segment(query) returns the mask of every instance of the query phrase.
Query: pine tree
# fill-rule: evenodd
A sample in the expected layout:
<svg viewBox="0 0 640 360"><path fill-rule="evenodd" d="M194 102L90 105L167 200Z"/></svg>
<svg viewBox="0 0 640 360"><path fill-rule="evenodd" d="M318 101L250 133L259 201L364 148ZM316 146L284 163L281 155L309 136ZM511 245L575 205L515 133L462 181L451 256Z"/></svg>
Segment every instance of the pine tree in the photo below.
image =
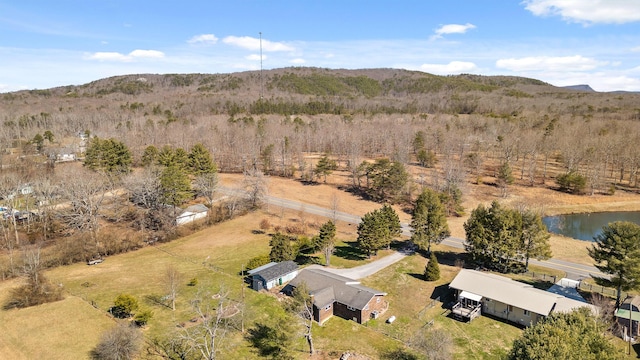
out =
<svg viewBox="0 0 640 360"><path fill-rule="evenodd" d="M425 280L430 281L434 281L439 279L440 277L440 271L438 262L435 253L431 253L429 261L426 266L425 269L424 274Z"/></svg>
<svg viewBox="0 0 640 360"><path fill-rule="evenodd" d="M528 210L521 213L522 221L521 241L522 241L520 253L525 260L525 270L528 270L529 260L530 258L534 258L538 260L546 260L551 258L552 254L549 241L550 235L546 227L542 221L540 214Z"/></svg>
<svg viewBox="0 0 640 360"><path fill-rule="evenodd" d="M336 228L335 224L330 220L321 226L317 237L318 241L318 247L323 251L325 258L325 266L330 266L330 258L333 252L335 244Z"/></svg>
<svg viewBox="0 0 640 360"><path fill-rule="evenodd" d="M270 255L269 256L271 261L278 262L286 261L290 260L294 260L296 256L293 246L291 245L291 241L289 237L285 235L278 232L272 236L269 244L271 247Z"/></svg>
<svg viewBox="0 0 640 360"><path fill-rule="evenodd" d="M325 184L327 180L327 176L331 174L336 168L337 170L337 165L335 160L329 158L326 153L318 162L314 170L315 175L319 178L323 177Z"/></svg>
<svg viewBox="0 0 640 360"><path fill-rule="evenodd" d="M640 226L631 222L614 222L603 227L603 232L595 237L595 243L592 247L588 249L589 255L594 259L596 268L602 272L611 275L610 279L604 278L595 278L598 283L616 288L617 292L615 308L618 308L620 304L622 291L626 291L640 288Z"/></svg>
<svg viewBox="0 0 640 360"><path fill-rule="evenodd" d="M412 229L412 234L411 241L422 249L426 249L428 253L432 252L430 248L432 243L439 243L451 234L447 222L444 208L437 193L429 189L425 189L419 196L416 202L413 213L411 225Z"/></svg>
<svg viewBox="0 0 640 360"><path fill-rule="evenodd" d="M393 208L389 204L385 204L382 208L378 210L380 219L380 221L384 222L388 228L388 233L386 233L387 237L382 239L381 240L381 246L389 248L391 243L394 239L398 237L402 234L402 230L400 220L398 215Z"/></svg>
<svg viewBox="0 0 640 360"><path fill-rule="evenodd" d="M198 176L197 175L207 174L217 172L217 168L208 150L201 143L197 143L199 144L194 145L188 155L188 166L191 174Z"/></svg>
<svg viewBox="0 0 640 360"><path fill-rule="evenodd" d="M180 205L192 196L191 187L191 183L188 177L183 170L175 166L169 166L163 170L160 176L161 196L164 204L176 206Z"/></svg>
<svg viewBox="0 0 640 360"><path fill-rule="evenodd" d="M379 210L375 210L364 215L357 229L358 237L357 239L358 245L362 250L366 251L368 256L370 257L372 252L376 253L383 245L383 239L388 239L389 227L381 216Z"/></svg>

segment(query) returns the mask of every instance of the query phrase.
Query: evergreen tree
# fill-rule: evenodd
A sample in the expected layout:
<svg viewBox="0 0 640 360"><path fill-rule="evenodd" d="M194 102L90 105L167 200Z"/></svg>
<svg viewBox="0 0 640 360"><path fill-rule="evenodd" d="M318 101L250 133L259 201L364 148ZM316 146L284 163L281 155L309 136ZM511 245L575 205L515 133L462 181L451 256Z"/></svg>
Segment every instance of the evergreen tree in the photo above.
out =
<svg viewBox="0 0 640 360"><path fill-rule="evenodd" d="M518 212L505 209L495 200L489 209L485 208L482 204L473 210L471 215L464 225L466 236L465 248L472 260L484 266L492 267L504 272L509 271L517 257L521 242L520 232L522 227L521 217L518 216Z"/></svg>
<svg viewBox="0 0 640 360"><path fill-rule="evenodd" d="M507 357L512 360L554 360L558 359L575 360L607 360L624 359L623 355L605 336L605 326L594 317L589 308L583 307L568 313L556 312L532 326L525 329L521 337L515 340L512 349Z"/></svg>
<svg viewBox="0 0 640 360"><path fill-rule="evenodd" d="M365 214L362 218L357 230L358 235L357 242L359 247L364 251L366 251L368 256L370 257L372 252L376 253L383 245L383 239L389 238L389 227L380 214L379 209Z"/></svg>
<svg viewBox="0 0 640 360"><path fill-rule="evenodd" d="M411 241L422 249L426 249L428 253L432 252L430 248L432 243L439 243L451 234L447 222L443 206L437 193L429 189L425 189L419 196L414 207L411 225L412 229Z"/></svg>
<svg viewBox="0 0 640 360"><path fill-rule="evenodd" d="M501 189L501 193L502 197L507 197L508 193L508 186L514 183L514 179L511 168L508 162L506 161L501 164L498 170L497 179L499 188Z"/></svg>
<svg viewBox="0 0 640 360"><path fill-rule="evenodd" d="M103 140L97 137L93 137L86 149L84 165L85 166L92 170L99 170L107 172L117 172L124 173L129 172L132 161L131 153L125 144L112 138L112 139Z"/></svg>
<svg viewBox="0 0 640 360"><path fill-rule="evenodd" d="M41 152L43 150L44 146L44 137L39 133L34 136L34 138L30 141L36 146L36 150L39 152Z"/></svg>
<svg viewBox="0 0 640 360"><path fill-rule="evenodd" d="M201 143L197 143L199 144L194 145L188 155L188 164L191 174L198 176L198 175L214 173L217 172L217 168L208 150Z"/></svg>
<svg viewBox="0 0 640 360"><path fill-rule="evenodd" d="M525 260L525 270L528 271L529 259L534 258L538 260L546 260L551 258L552 254L549 241L550 235L539 214L529 210L527 210L521 213L522 221L521 242L521 253Z"/></svg>
<svg viewBox="0 0 640 360"><path fill-rule="evenodd" d="M319 230L319 234L317 237L317 243L318 247L323 251L325 258L325 266L330 266L330 258L333 252L335 244L336 228L335 224L330 220L321 226Z"/></svg>
<svg viewBox="0 0 640 360"><path fill-rule="evenodd" d="M175 162L174 151L172 147L168 145L164 145L160 150L157 155L157 164L165 167L174 166Z"/></svg>
<svg viewBox="0 0 640 360"><path fill-rule="evenodd" d="M431 253L429 261L426 266L425 269L424 274L425 280L430 281L434 281L439 279L440 277L440 270L438 262L435 253Z"/></svg>
<svg viewBox="0 0 640 360"><path fill-rule="evenodd" d="M164 204L176 206L179 206L192 196L191 183L188 177L181 168L174 166L169 166L163 170L160 176L161 196Z"/></svg>
<svg viewBox="0 0 640 360"><path fill-rule="evenodd" d="M609 279L599 277L595 278L598 283L603 285L615 287L617 291L616 302L615 307L618 308L620 304L622 291L627 291L640 288L640 226L631 222L613 222L603 227L602 232L593 239L597 242L588 250L589 256L593 258L596 266L601 272L612 275Z"/></svg>
<svg viewBox="0 0 640 360"><path fill-rule="evenodd" d="M149 166L153 164L156 164L158 160L159 153L158 149L154 146L150 145L145 148L145 149L142 155L141 160L141 164L145 167Z"/></svg>
<svg viewBox="0 0 640 360"><path fill-rule="evenodd" d="M386 158L377 160L374 164L367 164L365 169L363 169L366 174L367 178L368 193L373 199L378 201L386 199L394 200L400 195L408 180L409 176L405 169L403 164L399 162L392 162Z"/></svg>
<svg viewBox="0 0 640 360"><path fill-rule="evenodd" d="M318 178L323 177L325 184L327 180L327 176L331 174L335 170L337 169L337 165L335 160L329 158L327 154L324 154L322 158L318 162L314 170L314 173Z"/></svg>
<svg viewBox="0 0 640 360"><path fill-rule="evenodd" d="M50 144L54 142L55 138L54 134L49 130L46 130L43 134L43 138L49 141Z"/></svg>
<svg viewBox="0 0 640 360"><path fill-rule="evenodd" d="M398 215L390 205L386 204L379 210L377 216L379 216L381 221L385 223L389 230L386 234L388 237L381 239L381 246L389 248L391 243L394 239L398 237L402 234L402 230L400 220Z"/></svg>
<svg viewBox="0 0 640 360"><path fill-rule="evenodd" d="M292 245L291 244L291 239L287 236L278 232L279 233L274 234L270 240L271 251L269 256L271 261L278 262L286 261L295 259L297 254L296 254Z"/></svg>

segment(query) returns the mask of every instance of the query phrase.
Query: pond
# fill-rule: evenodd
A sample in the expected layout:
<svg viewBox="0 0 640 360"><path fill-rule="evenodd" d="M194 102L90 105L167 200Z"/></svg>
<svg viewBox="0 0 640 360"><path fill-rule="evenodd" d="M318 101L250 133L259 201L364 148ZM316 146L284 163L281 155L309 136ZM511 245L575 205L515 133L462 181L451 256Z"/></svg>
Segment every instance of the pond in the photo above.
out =
<svg viewBox="0 0 640 360"><path fill-rule="evenodd" d="M543 221L549 232L581 240L593 241L594 236L601 233L602 227L611 222L618 221L629 221L640 225L640 211L627 211L625 212L606 212L592 213L570 214L544 217Z"/></svg>

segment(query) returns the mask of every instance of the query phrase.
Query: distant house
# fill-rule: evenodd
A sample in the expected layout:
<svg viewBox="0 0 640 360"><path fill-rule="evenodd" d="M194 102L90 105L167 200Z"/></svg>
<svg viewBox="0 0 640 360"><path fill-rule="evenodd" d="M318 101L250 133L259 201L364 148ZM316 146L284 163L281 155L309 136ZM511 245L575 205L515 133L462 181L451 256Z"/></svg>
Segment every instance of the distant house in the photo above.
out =
<svg viewBox="0 0 640 360"><path fill-rule="evenodd" d="M623 336L624 337L628 336L629 332L628 330L631 325L631 336L635 338L640 334L639 321L640 323L640 296L633 296L635 297L630 297L624 300L620 307L615 311L616 322L620 325L625 329Z"/></svg>
<svg viewBox="0 0 640 360"><path fill-rule="evenodd" d="M568 312L581 307L589 307L592 311L598 312L595 306L557 294L535 288L531 285L490 273L466 269L462 269L450 284L450 288L456 290L457 302L452 309L453 315L462 320L472 320L482 314L488 314L515 323L525 326L533 325L553 312Z"/></svg>
<svg viewBox="0 0 640 360"><path fill-rule="evenodd" d="M178 217L177 215L176 222L177 225L183 225L206 217L208 213L209 209L205 205L201 204L197 204L188 207L182 211Z"/></svg>
<svg viewBox="0 0 640 360"><path fill-rule="evenodd" d="M313 312L314 320L321 324L334 315L361 323L367 322L370 318L376 318L388 309L388 303L384 299L387 293L361 285L359 281L354 280L319 269L304 269L290 282L291 290L300 284L305 283L313 299Z"/></svg>
<svg viewBox="0 0 640 360"><path fill-rule="evenodd" d="M287 283L298 275L298 265L292 261L285 261L279 263L273 262L249 271L249 276L251 280L251 288L257 291L264 289L270 289Z"/></svg>

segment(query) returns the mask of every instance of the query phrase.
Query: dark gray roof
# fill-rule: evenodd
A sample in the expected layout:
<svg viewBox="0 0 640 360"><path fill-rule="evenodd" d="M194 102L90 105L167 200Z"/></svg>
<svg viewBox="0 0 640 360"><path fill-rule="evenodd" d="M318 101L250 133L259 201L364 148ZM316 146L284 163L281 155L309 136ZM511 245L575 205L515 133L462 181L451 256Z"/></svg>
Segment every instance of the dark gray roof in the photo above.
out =
<svg viewBox="0 0 640 360"><path fill-rule="evenodd" d="M361 310L365 307L374 296L379 295L386 295L386 293L361 285L359 281L348 278L319 269L304 269L299 273L297 277L290 282L291 286L296 286L303 282L306 283L310 293L314 298L314 304L320 308L330 304L336 301L345 305Z"/></svg>
<svg viewBox="0 0 640 360"><path fill-rule="evenodd" d="M295 262L291 261L284 261L268 267L262 270L253 273L253 276L259 276L263 278L267 282L278 278L297 270L298 266Z"/></svg>
<svg viewBox="0 0 640 360"><path fill-rule="evenodd" d="M209 210L204 204L196 204L190 206L185 209L184 208L184 212L198 213L210 211Z"/></svg>
<svg viewBox="0 0 640 360"><path fill-rule="evenodd" d="M250 275L252 275L265 269L275 265L278 263L274 262L270 262L270 263L263 265L254 269L248 271L247 273Z"/></svg>

